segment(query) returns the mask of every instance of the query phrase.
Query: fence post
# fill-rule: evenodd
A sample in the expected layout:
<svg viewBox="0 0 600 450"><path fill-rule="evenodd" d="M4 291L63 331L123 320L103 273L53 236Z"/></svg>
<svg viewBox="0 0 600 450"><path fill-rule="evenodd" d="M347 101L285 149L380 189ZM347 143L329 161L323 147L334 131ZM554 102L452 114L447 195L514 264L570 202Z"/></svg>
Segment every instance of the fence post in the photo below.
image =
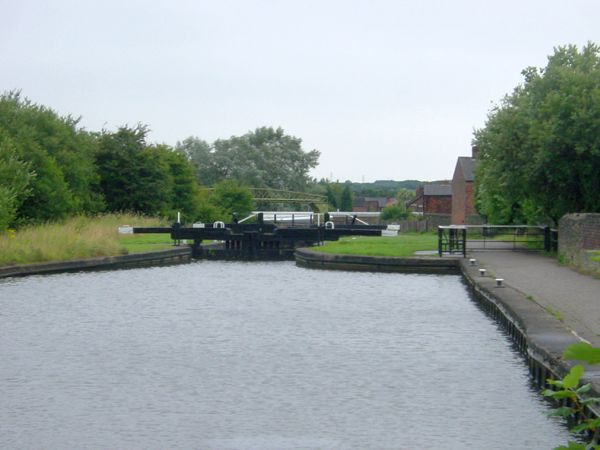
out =
<svg viewBox="0 0 600 450"><path fill-rule="evenodd" d="M462 239L463 253L463 257L466 258L466 238L467 230L465 227L462 231Z"/></svg>
<svg viewBox="0 0 600 450"><path fill-rule="evenodd" d="M442 253L443 253L442 249L442 245L443 229L440 227L438 227L438 252L440 257L442 257Z"/></svg>
<svg viewBox="0 0 600 450"><path fill-rule="evenodd" d="M546 252L550 252L552 247L551 242L551 234L550 227L545 225L544 230L544 249Z"/></svg>

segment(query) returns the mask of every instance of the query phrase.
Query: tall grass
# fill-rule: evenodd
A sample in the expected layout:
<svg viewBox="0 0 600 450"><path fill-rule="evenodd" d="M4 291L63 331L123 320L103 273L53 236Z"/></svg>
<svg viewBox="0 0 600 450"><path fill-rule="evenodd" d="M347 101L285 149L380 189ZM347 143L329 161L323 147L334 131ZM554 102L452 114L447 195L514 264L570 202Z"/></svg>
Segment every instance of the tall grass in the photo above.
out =
<svg viewBox="0 0 600 450"><path fill-rule="evenodd" d="M159 219L127 214L112 214L93 217L80 216L71 218L61 223L49 223L41 225L22 228L17 231L10 231L0 235L0 265L26 264L39 262L58 261L125 254L129 252L119 239L118 226L125 224L136 226L156 226L163 225Z"/></svg>

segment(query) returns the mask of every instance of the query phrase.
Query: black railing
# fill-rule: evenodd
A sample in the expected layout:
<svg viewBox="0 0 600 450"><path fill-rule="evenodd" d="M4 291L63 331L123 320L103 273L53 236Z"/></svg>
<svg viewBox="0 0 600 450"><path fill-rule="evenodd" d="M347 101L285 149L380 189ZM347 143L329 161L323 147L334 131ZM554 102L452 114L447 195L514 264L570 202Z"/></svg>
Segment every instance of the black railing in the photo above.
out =
<svg viewBox="0 0 600 450"><path fill-rule="evenodd" d="M438 226L438 255L462 253L465 257L467 250L502 250L525 251L556 251L558 247L558 231L545 226L511 225L464 225L460 226Z"/></svg>
<svg viewBox="0 0 600 450"><path fill-rule="evenodd" d="M467 230L465 226L438 226L438 252L441 257L444 253L451 254L461 253L466 258L466 240Z"/></svg>

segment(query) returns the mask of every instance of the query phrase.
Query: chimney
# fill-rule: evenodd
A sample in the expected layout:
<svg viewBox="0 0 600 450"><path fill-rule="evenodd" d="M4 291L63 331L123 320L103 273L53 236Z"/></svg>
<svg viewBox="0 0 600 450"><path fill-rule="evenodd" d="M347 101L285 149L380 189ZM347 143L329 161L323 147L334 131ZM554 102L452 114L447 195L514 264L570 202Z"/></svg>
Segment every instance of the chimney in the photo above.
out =
<svg viewBox="0 0 600 450"><path fill-rule="evenodd" d="M479 150L478 146L474 145L472 147L472 158L476 159L478 155L479 151Z"/></svg>

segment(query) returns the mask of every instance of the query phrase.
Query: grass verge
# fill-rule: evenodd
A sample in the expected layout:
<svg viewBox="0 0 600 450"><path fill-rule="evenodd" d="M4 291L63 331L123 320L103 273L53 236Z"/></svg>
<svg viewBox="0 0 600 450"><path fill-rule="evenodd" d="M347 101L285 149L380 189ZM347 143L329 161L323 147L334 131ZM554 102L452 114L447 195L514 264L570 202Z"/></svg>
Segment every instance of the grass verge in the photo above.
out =
<svg viewBox="0 0 600 450"><path fill-rule="evenodd" d="M127 250L127 253L135 253L144 252L167 249L173 247L173 242L171 239L169 234L143 234L139 235L119 235L119 242L122 247Z"/></svg>
<svg viewBox="0 0 600 450"><path fill-rule="evenodd" d="M71 218L59 223L51 223L23 228L17 231L10 231L0 236L0 266L89 258L96 257L121 255L130 253L168 248L172 243L168 235L119 235L117 230L120 225L127 224L138 226L157 226L164 225L160 219L139 216L128 214L112 214L95 217L86 217L80 216Z"/></svg>
<svg viewBox="0 0 600 450"><path fill-rule="evenodd" d="M437 234L431 233L404 233L394 237L346 237L334 242L329 242L317 249L326 253L344 254L366 256L407 257L413 256L416 251L430 251L437 250L438 246L438 239Z"/></svg>

